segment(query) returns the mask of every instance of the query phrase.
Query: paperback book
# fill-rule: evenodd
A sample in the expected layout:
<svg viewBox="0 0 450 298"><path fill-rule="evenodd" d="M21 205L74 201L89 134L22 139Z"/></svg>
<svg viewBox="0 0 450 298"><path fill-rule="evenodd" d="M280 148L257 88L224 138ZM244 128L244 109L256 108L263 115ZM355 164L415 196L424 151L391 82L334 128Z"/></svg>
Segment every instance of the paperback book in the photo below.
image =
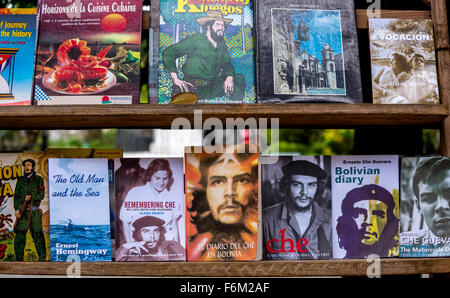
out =
<svg viewBox="0 0 450 298"><path fill-rule="evenodd" d="M4 153L0 154L0 261L50 261L49 205L48 194L48 183L47 160L48 156L40 152L29 152L25 153Z"/></svg>
<svg viewBox="0 0 450 298"><path fill-rule="evenodd" d="M362 94L359 59L357 31L356 27L354 1L310 0L299 1L291 0L260 0L255 2L255 6L257 46L257 73L258 101L263 102L330 102L357 103L362 101Z"/></svg>
<svg viewBox="0 0 450 298"><path fill-rule="evenodd" d="M261 231L259 227L261 209L258 194L258 152L245 145L216 147L185 147L185 153L186 236L188 261L253 261L261 258L260 236Z"/></svg>
<svg viewBox="0 0 450 298"><path fill-rule="evenodd" d="M252 103L256 102L253 20L253 2L249 0L228 1L186 0L160 0L159 56L159 90L158 99L159 103Z"/></svg>
<svg viewBox="0 0 450 298"><path fill-rule="evenodd" d="M363 259L373 256L380 258L397 257L399 249L399 179L398 156L394 155L379 156L333 156L331 160L332 188L333 258L340 259Z"/></svg>
<svg viewBox="0 0 450 298"><path fill-rule="evenodd" d="M372 80L373 104L440 104L437 76L435 50L432 21L431 19L377 19L369 19L370 50L371 56Z"/></svg>
<svg viewBox="0 0 450 298"><path fill-rule="evenodd" d="M263 229L264 260L271 260L330 259L332 255L331 188L331 156L279 156L276 163L268 164L262 164L262 198L264 208L262 212Z"/></svg>
<svg viewBox="0 0 450 298"><path fill-rule="evenodd" d="M59 159L48 159L49 180L51 261L57 262L68 262L79 261L83 262L102 261L111 261L111 243L108 175L108 160L104 159L59 158Z"/></svg>
<svg viewBox="0 0 450 298"><path fill-rule="evenodd" d="M38 9L39 13L40 31L37 53L34 99L36 105L69 104L139 104L140 78L140 56L142 9L142 1L132 0L125 1L113 0L105 0L101 2L94 2L86 0L41 0Z"/></svg>
<svg viewBox="0 0 450 298"><path fill-rule="evenodd" d="M115 261L186 261L185 226L185 212L183 162L183 158L158 158L154 159L144 158L122 158L115 160L116 226L116 248Z"/></svg>
<svg viewBox="0 0 450 298"><path fill-rule="evenodd" d="M7 11L3 14L0 14L0 33L1 37L0 46L0 105L30 105L32 101L35 54L37 34L37 27L36 14L15 14L15 11Z"/></svg>
<svg viewBox="0 0 450 298"><path fill-rule="evenodd" d="M405 157L401 159L401 210L400 257L446 257L450 256L450 198L447 193L450 165L450 158L438 156L432 157Z"/></svg>
<svg viewBox="0 0 450 298"><path fill-rule="evenodd" d="M108 174L109 186L110 208L110 216L111 238L111 244L113 255L115 247L114 243L115 239L115 203L114 180L114 159L118 158L122 158L123 154L123 150L116 148L47 148L44 153L57 155L61 158L108 158Z"/></svg>
<svg viewBox="0 0 450 298"><path fill-rule="evenodd" d="M149 97L148 102L151 104L158 104L158 80L159 58L159 42L160 10L160 0L150 0L150 12L149 45L149 80L148 78Z"/></svg>

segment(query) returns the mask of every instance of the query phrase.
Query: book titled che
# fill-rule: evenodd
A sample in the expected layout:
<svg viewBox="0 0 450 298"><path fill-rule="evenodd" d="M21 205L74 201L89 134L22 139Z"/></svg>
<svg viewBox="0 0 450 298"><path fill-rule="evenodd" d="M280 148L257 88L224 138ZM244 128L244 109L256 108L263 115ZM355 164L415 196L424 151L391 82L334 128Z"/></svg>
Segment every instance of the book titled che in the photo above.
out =
<svg viewBox="0 0 450 298"><path fill-rule="evenodd" d="M111 261L110 213L109 202L108 167L108 159L75 159L64 158L60 159L49 159L49 181L51 261L59 261L63 262L69 260L90 261Z"/></svg>

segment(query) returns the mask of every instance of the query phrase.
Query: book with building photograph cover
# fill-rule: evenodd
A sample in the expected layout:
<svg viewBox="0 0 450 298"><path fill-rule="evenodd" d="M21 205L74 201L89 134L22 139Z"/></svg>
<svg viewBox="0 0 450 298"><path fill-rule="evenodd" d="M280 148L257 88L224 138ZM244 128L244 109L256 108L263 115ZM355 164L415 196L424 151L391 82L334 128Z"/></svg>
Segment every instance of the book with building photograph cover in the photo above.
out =
<svg viewBox="0 0 450 298"><path fill-rule="evenodd" d="M291 260L314 259L330 259L332 255L331 190L331 156L279 156L276 163L261 164L262 176L262 202L263 208L262 215L264 260Z"/></svg>
<svg viewBox="0 0 450 298"><path fill-rule="evenodd" d="M227 1L185 0L160 0L159 76L159 87L158 102L163 104L172 103L252 103L256 102L255 74L255 55L253 29L253 2L249 0Z"/></svg>
<svg viewBox="0 0 450 298"><path fill-rule="evenodd" d="M1 35L0 48L0 106L7 105L30 105L32 101L34 68L37 32L37 27L36 14L21 14L28 12L19 10L8 10L0 12L0 31Z"/></svg>
<svg viewBox="0 0 450 298"><path fill-rule="evenodd" d="M362 102L362 94L357 32L355 17L354 0L341 1L319 0L296 1L292 0L260 0L255 3L255 15L257 32L257 76L258 98L259 102L321 102L354 103Z"/></svg>
<svg viewBox="0 0 450 298"><path fill-rule="evenodd" d="M253 261L260 260L262 256L261 241L261 206L259 197L258 174L258 153L255 147L249 145L185 147L185 187L186 209L186 233L187 261Z"/></svg>
<svg viewBox="0 0 450 298"><path fill-rule="evenodd" d="M432 19L369 19L370 52L371 56L373 104L439 104L439 96Z"/></svg>
<svg viewBox="0 0 450 298"><path fill-rule="evenodd" d="M398 257L399 245L399 172L397 155L363 155L359 156L331 156L332 189L333 259L364 259L373 256L381 258Z"/></svg>
<svg viewBox="0 0 450 298"><path fill-rule="evenodd" d="M415 257L446 257L450 256L450 198L448 194L448 184L450 169L450 157L434 156L432 157L405 157L401 158L401 203L400 216L401 221L400 230L400 257L412 258Z"/></svg>
<svg viewBox="0 0 450 298"><path fill-rule="evenodd" d="M50 261L50 249L48 181L47 161L48 157L58 157L51 155L47 155L40 152L28 152L24 153L4 153L0 154L0 261Z"/></svg>
<svg viewBox="0 0 450 298"><path fill-rule="evenodd" d="M94 2L86 0L41 0L38 7L40 32L38 44L35 76L34 105L96 104L139 104L140 78L141 27L142 21L142 1L134 0L125 1L113 0L104 0L100 2Z"/></svg>
<svg viewBox="0 0 450 298"><path fill-rule="evenodd" d="M116 235L116 246L115 261L186 261L185 226L185 210L183 164L183 158L122 158L115 159Z"/></svg>
<svg viewBox="0 0 450 298"><path fill-rule="evenodd" d="M82 262L101 261L111 261L111 243L108 170L108 160L104 158L51 158L48 160L49 182L51 261L60 262L72 262L77 260Z"/></svg>

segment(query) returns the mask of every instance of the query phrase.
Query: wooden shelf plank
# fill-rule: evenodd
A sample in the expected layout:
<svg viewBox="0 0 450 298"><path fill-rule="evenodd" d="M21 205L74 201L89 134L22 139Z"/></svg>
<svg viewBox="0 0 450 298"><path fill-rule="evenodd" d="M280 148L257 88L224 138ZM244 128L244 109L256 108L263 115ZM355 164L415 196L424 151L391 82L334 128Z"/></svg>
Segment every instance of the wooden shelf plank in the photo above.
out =
<svg viewBox="0 0 450 298"><path fill-rule="evenodd" d="M283 277L310 276L366 276L368 267L372 264L364 260L314 260L308 261L270 261L248 262L183 262L173 263L165 262L139 263L126 262L81 263L80 274L84 276L137 276L160 277L168 276L177 277ZM394 258L381 260L381 275L441 274L450 273L450 258L438 258L406 259ZM74 263L45 262L41 263L4 262L0 263L0 274L17 275L66 275L67 268Z"/></svg>
<svg viewBox="0 0 450 298"><path fill-rule="evenodd" d="M174 119L181 118L188 119L193 127L195 111L201 111L201 123L208 118L218 118L225 124L228 117L234 119L241 118L246 119L253 118L258 121L262 118L266 118L269 126L272 118L279 118L280 127L339 127L381 125L400 126L404 125L437 126L448 116L448 105L384 105L362 104L302 104L286 104L218 105L103 105L82 106L78 105L62 106L6 106L0 108L0 128L5 129L76 129L99 128L170 128Z"/></svg>
<svg viewBox="0 0 450 298"><path fill-rule="evenodd" d="M381 10L380 14L381 18L387 18L408 19L431 19L431 11L404 10ZM369 18L365 9L357 9L356 12L357 29L368 29L368 20Z"/></svg>

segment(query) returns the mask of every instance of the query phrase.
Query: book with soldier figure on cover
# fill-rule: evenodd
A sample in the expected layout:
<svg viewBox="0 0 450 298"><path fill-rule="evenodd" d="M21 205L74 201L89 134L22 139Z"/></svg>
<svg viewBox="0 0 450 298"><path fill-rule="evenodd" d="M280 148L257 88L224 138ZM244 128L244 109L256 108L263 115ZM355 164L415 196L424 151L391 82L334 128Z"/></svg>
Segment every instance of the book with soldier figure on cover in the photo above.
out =
<svg viewBox="0 0 450 298"><path fill-rule="evenodd" d="M258 197L258 153L255 147L247 145L230 145L226 146L185 147L185 186L186 208L186 229L187 261L253 261L261 258L260 236L260 201Z"/></svg>
<svg viewBox="0 0 450 298"><path fill-rule="evenodd" d="M289 0L260 0L255 2L255 10L257 34L257 75L258 97L259 102L325 102L356 103L362 101L362 94L354 1L308 0L299 1Z"/></svg>
<svg viewBox="0 0 450 298"><path fill-rule="evenodd" d="M440 104L439 95L432 21L428 19L369 19L370 52L371 56L373 104Z"/></svg>
<svg viewBox="0 0 450 298"><path fill-rule="evenodd" d="M159 86L158 103L172 103L254 103L256 99L253 24L253 2L249 0L160 0L160 10L159 47L160 51L159 64Z"/></svg>
<svg viewBox="0 0 450 298"><path fill-rule="evenodd" d="M43 154L42 152L28 152L24 153L4 153L0 154L0 261L50 261L50 248L48 182L48 178L47 163L48 157L58 157L56 156Z"/></svg>
<svg viewBox="0 0 450 298"><path fill-rule="evenodd" d="M357 155L353 156L332 156L331 162L332 186L333 259L364 259L374 256L379 258L398 257L399 243L399 179L398 156L394 155Z"/></svg>

